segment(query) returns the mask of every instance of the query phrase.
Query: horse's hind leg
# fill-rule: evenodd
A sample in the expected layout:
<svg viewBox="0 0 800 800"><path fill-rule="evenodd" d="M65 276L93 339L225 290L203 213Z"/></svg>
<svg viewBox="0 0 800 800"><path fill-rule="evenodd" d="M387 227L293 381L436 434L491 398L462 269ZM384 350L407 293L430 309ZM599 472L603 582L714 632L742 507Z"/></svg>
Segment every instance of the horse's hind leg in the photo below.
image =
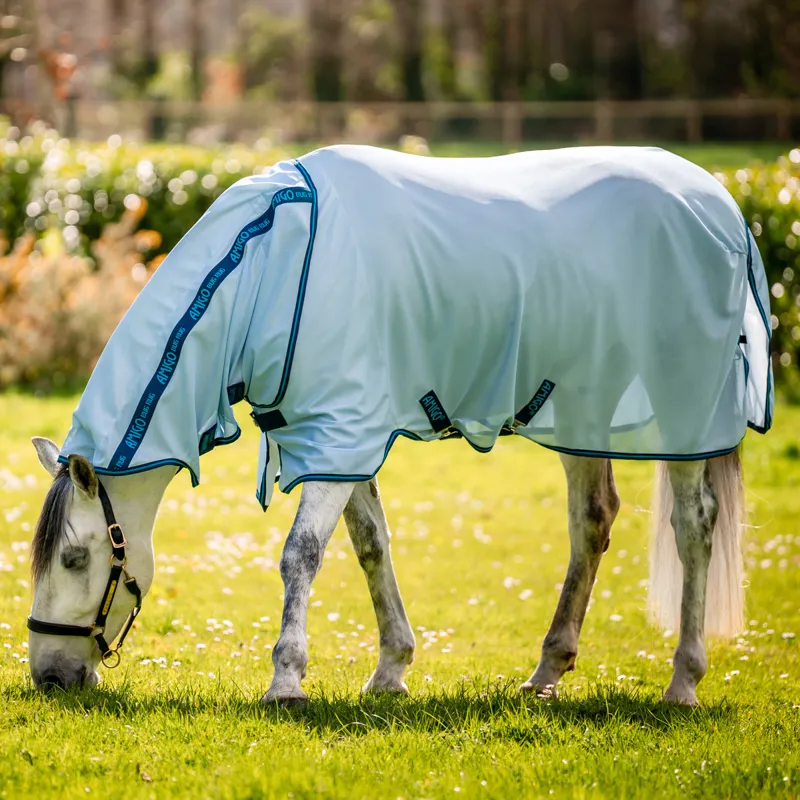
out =
<svg viewBox="0 0 800 800"><path fill-rule="evenodd" d="M555 695L555 688L564 672L574 669L580 632L601 558L610 541L610 530L619 508L610 460L561 455L567 478L569 527L571 551L567 574L553 620L543 643L541 659L534 673L520 690Z"/></svg>
<svg viewBox="0 0 800 800"><path fill-rule="evenodd" d="M357 557L366 577L378 624L380 641L380 654L377 668L365 686L363 691L382 692L408 692L402 677L406 666L412 662L415 648L415 639L404 608L392 563L389 543L390 533L380 498L376 479L357 484L344 511L345 520Z"/></svg>
<svg viewBox="0 0 800 800"><path fill-rule="evenodd" d="M674 656L674 670L671 682L664 696L665 701L686 705L697 705L695 687L705 674L707 666L704 638L704 630L707 578L712 549L712 536L719 508L710 477L707 461L687 462L670 462L668 466L674 497L672 524L675 532L678 554L683 567L683 579L679 643Z"/></svg>

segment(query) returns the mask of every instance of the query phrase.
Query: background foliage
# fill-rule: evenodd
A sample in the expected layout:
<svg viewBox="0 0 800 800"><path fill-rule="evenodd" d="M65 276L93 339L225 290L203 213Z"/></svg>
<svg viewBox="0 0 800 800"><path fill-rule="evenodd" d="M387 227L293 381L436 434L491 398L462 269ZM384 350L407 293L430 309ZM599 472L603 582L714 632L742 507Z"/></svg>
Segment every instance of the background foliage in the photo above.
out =
<svg viewBox="0 0 800 800"><path fill-rule="evenodd" d="M12 129L0 142L0 228L8 254L0 259L0 338L6 343L0 353L0 386L15 383L43 388L79 382L87 375L114 325L148 275L223 190L242 177L260 172L291 153L262 138L253 149L235 146L210 149L182 146L124 143L118 136L101 145L73 143L43 129L17 140ZM766 265L772 297L776 383L795 400L800 397L800 148L774 160L718 170L714 174L733 193L752 229ZM80 282L90 282L102 271L105 303L93 312L94 326L81 326L70 317L87 314L87 304L71 302L76 293L53 290L69 276L74 291ZM408 136L400 146L426 153L425 141ZM23 266L30 250L35 268ZM35 339L49 337L54 340L45 347ZM59 321L55 337L48 321Z"/></svg>

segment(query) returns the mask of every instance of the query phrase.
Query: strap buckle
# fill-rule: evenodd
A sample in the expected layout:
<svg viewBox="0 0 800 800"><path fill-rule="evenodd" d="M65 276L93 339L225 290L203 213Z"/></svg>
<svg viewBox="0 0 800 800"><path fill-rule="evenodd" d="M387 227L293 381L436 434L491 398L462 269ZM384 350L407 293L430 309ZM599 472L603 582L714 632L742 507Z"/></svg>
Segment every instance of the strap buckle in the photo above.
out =
<svg viewBox="0 0 800 800"><path fill-rule="evenodd" d="M128 544L128 543L123 530L119 524L115 522L108 526L107 530L109 538L114 549L125 548ZM112 532L113 529L118 530L122 540L120 543L116 541Z"/></svg>

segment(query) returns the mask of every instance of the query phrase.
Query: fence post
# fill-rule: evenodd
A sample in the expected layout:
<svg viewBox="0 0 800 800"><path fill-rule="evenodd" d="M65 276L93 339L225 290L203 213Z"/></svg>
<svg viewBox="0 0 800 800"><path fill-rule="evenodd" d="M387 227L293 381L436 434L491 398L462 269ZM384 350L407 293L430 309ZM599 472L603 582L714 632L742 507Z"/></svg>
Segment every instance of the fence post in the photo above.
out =
<svg viewBox="0 0 800 800"><path fill-rule="evenodd" d="M702 113L697 103L691 101L687 103L686 112L687 140L690 142L700 142L702 139Z"/></svg>
<svg viewBox="0 0 800 800"><path fill-rule="evenodd" d="M607 101L594 101L594 108L595 130L594 136L596 140L605 142L612 141L613 137L613 111L611 103Z"/></svg>
<svg viewBox="0 0 800 800"><path fill-rule="evenodd" d="M791 138L791 116L788 102L784 99L777 101L776 114L776 118L777 128L776 133L779 141L789 141Z"/></svg>
<svg viewBox="0 0 800 800"><path fill-rule="evenodd" d="M503 135L503 140L505 144L520 144L523 138L522 133L522 124L519 104L516 102L505 102L502 107Z"/></svg>

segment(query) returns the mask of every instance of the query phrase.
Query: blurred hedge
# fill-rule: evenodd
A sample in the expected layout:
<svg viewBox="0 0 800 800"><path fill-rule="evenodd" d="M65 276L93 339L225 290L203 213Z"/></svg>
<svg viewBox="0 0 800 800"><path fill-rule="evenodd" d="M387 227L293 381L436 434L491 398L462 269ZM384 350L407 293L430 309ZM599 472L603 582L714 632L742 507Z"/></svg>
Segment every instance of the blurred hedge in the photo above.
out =
<svg viewBox="0 0 800 800"><path fill-rule="evenodd" d="M210 150L195 147L124 143L116 136L103 145L72 143L48 131L20 139L0 138L0 227L8 249L24 235L36 237L35 252L51 257L62 255L81 258L91 267L94 262L93 246L107 225L119 222L126 211L135 213L141 233L134 241L144 265L156 266L162 255L170 250L220 193L241 177L260 172L290 154L262 139L253 149L236 146ZM795 150L771 164L756 163L714 174L733 193L754 233L766 265L772 295L773 357L777 384L794 400L800 400L800 211L800 150ZM39 368L37 383L47 371ZM408 147L420 149L415 140Z"/></svg>
<svg viewBox="0 0 800 800"><path fill-rule="evenodd" d="M776 383L790 399L800 403L800 149L794 149L775 162L765 164L757 163L738 169L714 174L730 191L741 208L755 237L765 265L771 292L771 307L773 334L772 351Z"/></svg>
<svg viewBox="0 0 800 800"><path fill-rule="evenodd" d="M237 146L216 150L186 146L123 144L117 136L104 145L77 144L48 133L38 136L25 136L21 140L0 138L0 228L10 243L28 231L40 236L49 229L61 230L65 251L86 254L106 223L119 221L125 209L135 210L140 197L147 201L147 209L140 226L160 233L161 241L152 249L167 253L223 190L241 178L261 171L288 155L263 139L254 150Z"/></svg>

